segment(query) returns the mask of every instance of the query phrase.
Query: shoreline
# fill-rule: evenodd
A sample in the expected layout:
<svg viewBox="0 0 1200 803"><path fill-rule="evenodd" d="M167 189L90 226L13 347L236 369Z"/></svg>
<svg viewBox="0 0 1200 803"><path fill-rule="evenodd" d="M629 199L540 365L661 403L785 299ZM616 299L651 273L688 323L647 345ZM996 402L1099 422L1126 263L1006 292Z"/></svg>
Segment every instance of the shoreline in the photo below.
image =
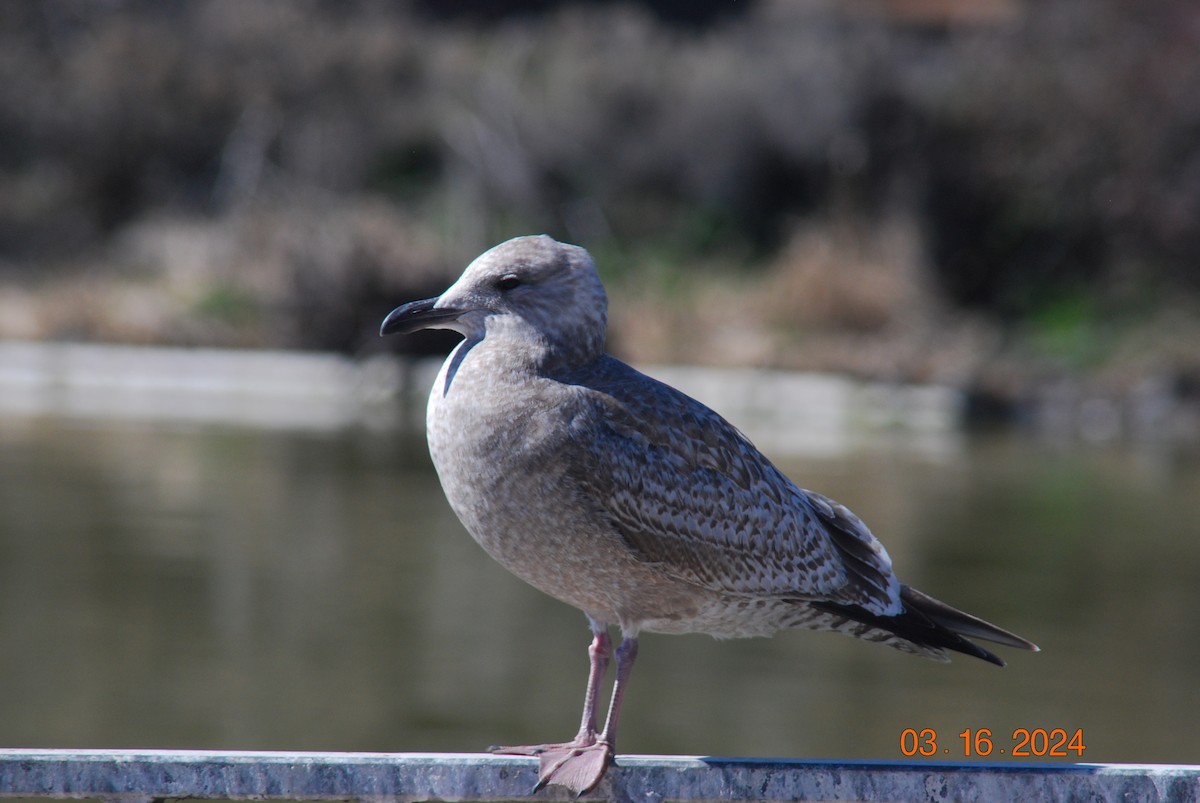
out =
<svg viewBox="0 0 1200 803"><path fill-rule="evenodd" d="M53 416L94 420L143 420L329 431L352 427L417 433L423 429L425 397L442 357L377 354L356 358L325 352L201 348L0 340L0 414L9 417ZM1194 444L1200 441L1200 409L1164 385L1142 384L1125 398L1088 395L1081 384L1063 381L1042 386L1023 411L1001 421L967 390L947 385L867 380L830 372L640 364L638 370L680 388L715 409L756 441L778 455L828 456L870 447L873 441L896 441L933 453L958 450L965 435L983 428L1037 433L1086 443L1151 442Z"/></svg>

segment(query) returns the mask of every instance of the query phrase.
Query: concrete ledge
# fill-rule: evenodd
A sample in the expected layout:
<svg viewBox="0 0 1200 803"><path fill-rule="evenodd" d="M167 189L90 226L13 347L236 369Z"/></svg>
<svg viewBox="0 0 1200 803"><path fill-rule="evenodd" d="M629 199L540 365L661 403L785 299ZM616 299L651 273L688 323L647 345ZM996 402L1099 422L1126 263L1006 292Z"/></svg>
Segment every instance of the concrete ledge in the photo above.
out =
<svg viewBox="0 0 1200 803"><path fill-rule="evenodd" d="M494 801L528 799L537 777L535 759L483 754L401 754L7 749L0 751L0 797L49 798L93 798L134 803L163 799L304 800ZM743 800L778 801L1098 801L1194 803L1200 800L1200 765L1145 765L823 761L620 755L617 765L586 799L639 802ZM541 800L569 800L567 792L552 788L536 793Z"/></svg>

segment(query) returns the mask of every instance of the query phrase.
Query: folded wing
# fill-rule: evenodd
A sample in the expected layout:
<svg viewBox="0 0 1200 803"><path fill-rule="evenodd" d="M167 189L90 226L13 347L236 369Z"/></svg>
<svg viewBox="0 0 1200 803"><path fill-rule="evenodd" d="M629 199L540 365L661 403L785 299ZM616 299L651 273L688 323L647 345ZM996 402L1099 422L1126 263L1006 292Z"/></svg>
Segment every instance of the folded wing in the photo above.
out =
<svg viewBox="0 0 1200 803"><path fill-rule="evenodd" d="M579 386L580 406L571 426L578 434L569 474L617 529L634 554L677 579L726 594L833 602L884 616L901 612L900 588L887 553L862 522L846 508L822 496L796 487L734 427L707 407L668 386L649 379L617 361L606 359L603 370L590 372L587 386Z"/></svg>

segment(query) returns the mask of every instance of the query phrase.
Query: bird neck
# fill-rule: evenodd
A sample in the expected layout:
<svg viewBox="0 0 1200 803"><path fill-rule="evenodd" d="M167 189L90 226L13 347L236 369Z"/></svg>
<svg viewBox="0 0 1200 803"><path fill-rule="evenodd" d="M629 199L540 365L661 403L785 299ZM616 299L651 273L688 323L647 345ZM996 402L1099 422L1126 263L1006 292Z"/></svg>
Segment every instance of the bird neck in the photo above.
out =
<svg viewBox="0 0 1200 803"><path fill-rule="evenodd" d="M568 371L594 361L604 353L604 335L585 330L558 332L551 335L539 330L519 318L507 317L489 323L483 343L488 351L500 356L510 367L543 376Z"/></svg>

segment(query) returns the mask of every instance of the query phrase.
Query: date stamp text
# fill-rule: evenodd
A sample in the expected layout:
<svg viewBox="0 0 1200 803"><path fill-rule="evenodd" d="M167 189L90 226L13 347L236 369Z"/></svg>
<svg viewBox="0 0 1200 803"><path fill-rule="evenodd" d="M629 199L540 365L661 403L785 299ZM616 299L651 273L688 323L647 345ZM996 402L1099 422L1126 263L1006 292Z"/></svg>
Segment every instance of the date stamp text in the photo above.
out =
<svg viewBox="0 0 1200 803"><path fill-rule="evenodd" d="M952 755L966 758L999 755L1019 758L1026 757L1082 757L1086 748L1082 729L1046 728L1015 728L1010 737L1005 738L1005 734L994 734L989 728L965 729L954 737L944 737L932 728L905 728L900 735L900 752L907 757L934 757Z"/></svg>

